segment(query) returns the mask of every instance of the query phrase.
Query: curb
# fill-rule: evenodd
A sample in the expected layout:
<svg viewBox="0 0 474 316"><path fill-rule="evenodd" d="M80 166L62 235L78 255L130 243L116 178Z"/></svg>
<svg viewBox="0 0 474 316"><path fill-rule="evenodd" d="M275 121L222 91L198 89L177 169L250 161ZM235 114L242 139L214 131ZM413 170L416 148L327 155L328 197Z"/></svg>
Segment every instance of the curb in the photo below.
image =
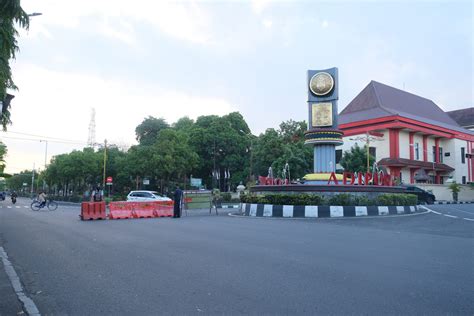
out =
<svg viewBox="0 0 474 316"><path fill-rule="evenodd" d="M474 201L456 201L458 202L454 201L436 201L434 202L435 206L437 204L473 204L474 202Z"/></svg>
<svg viewBox="0 0 474 316"><path fill-rule="evenodd" d="M420 212L422 210L417 206L304 206L282 205L260 204L252 204L242 203L240 210L242 215L257 217L273 217L296 218L326 218L349 217L374 216L409 214Z"/></svg>
<svg viewBox="0 0 474 316"><path fill-rule="evenodd" d="M239 209L240 207L240 205L239 204L236 204L232 205L217 205L218 208L234 208Z"/></svg>

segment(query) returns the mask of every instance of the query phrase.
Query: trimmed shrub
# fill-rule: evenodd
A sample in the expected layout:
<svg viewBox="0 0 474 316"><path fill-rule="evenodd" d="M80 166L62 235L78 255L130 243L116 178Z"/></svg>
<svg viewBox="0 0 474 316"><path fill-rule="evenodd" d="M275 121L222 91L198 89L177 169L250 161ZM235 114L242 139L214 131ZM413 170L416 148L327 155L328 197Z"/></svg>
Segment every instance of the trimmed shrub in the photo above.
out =
<svg viewBox="0 0 474 316"><path fill-rule="evenodd" d="M232 196L231 193L225 192L227 193L222 193L222 200L225 202L230 202L232 200Z"/></svg>
<svg viewBox="0 0 474 316"><path fill-rule="evenodd" d="M417 205L417 196L412 194L383 194L374 199L371 199L366 196L361 196L343 193L326 198L322 196L313 194L305 194L268 194L264 195L246 194L242 194L240 199L242 203L264 204L283 205L323 205L346 206L370 206L374 205L387 206L402 206Z"/></svg>

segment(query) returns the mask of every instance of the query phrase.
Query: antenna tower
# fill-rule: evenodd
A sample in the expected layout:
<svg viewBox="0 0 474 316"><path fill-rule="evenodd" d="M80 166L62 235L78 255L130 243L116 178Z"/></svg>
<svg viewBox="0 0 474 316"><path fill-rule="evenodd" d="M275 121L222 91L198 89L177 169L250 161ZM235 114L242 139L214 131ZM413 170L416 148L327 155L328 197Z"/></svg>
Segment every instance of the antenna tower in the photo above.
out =
<svg viewBox="0 0 474 316"><path fill-rule="evenodd" d="M87 142L88 146L93 148L94 147L96 143L95 132L95 108L92 108L91 111L91 117L89 125L88 136L88 140Z"/></svg>

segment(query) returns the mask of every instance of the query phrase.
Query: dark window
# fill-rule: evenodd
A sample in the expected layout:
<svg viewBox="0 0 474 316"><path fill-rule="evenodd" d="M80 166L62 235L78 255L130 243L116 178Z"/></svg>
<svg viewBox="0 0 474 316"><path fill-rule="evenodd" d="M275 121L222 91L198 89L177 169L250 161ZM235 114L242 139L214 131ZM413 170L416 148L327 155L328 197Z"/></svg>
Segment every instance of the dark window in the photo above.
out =
<svg viewBox="0 0 474 316"><path fill-rule="evenodd" d="M369 147L369 155L374 156L372 157L376 158L376 147Z"/></svg>
<svg viewBox="0 0 474 316"><path fill-rule="evenodd" d="M433 150L432 154L433 160L432 162L436 162L436 146L433 146Z"/></svg>
<svg viewBox="0 0 474 316"><path fill-rule="evenodd" d="M462 176L462 184L466 184L466 176Z"/></svg>
<svg viewBox="0 0 474 316"><path fill-rule="evenodd" d="M342 157L342 149L337 149L336 152L336 164L339 163Z"/></svg>
<svg viewBox="0 0 474 316"><path fill-rule="evenodd" d="M461 161L464 165L465 163L465 157L466 159L465 154L465 147L461 147Z"/></svg>
<svg viewBox="0 0 474 316"><path fill-rule="evenodd" d="M439 158L438 162L441 163L443 163L443 151L442 147L439 147Z"/></svg>
<svg viewBox="0 0 474 316"><path fill-rule="evenodd" d="M415 143L415 159L418 160L420 159L419 152L419 143Z"/></svg>

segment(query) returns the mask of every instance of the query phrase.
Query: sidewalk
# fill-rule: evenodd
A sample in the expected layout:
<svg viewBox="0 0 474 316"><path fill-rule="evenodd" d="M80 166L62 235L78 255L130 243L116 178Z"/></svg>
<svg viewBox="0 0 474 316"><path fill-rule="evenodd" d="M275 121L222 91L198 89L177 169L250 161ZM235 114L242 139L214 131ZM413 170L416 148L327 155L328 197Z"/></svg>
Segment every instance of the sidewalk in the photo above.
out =
<svg viewBox="0 0 474 316"><path fill-rule="evenodd" d="M0 316L7 315L23 315L25 314L20 303L16 294L6 273L2 260L0 259Z"/></svg>

